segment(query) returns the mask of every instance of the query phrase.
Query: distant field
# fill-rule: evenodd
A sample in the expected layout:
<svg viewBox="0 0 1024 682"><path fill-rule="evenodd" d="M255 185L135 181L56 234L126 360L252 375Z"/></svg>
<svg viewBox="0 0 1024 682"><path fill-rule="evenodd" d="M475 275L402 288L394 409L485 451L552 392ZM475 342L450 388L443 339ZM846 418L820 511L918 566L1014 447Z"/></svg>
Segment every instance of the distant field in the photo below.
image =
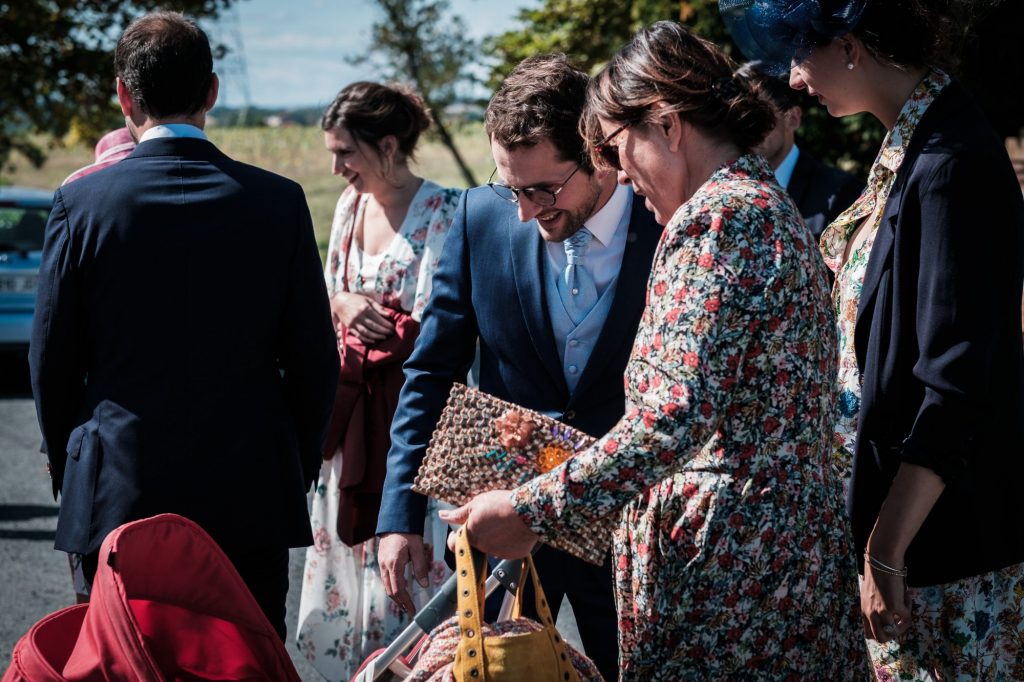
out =
<svg viewBox="0 0 1024 682"><path fill-rule="evenodd" d="M311 211L318 240L322 251L326 249L334 206L345 185L344 181L331 175L329 156L324 148L322 131L313 127L285 127L281 128L209 128L208 133L210 138L220 149L233 158L265 168L295 180L304 188ZM2 176L5 183L54 189L72 171L93 161L93 149L77 146L52 150L44 167L37 169L17 156L13 159L15 170ZM414 168L417 173L442 185L462 187L466 184L447 149L433 139L421 142ZM486 137L481 124L468 124L456 133L456 139L461 153L476 175L477 182L484 182L493 168Z"/></svg>

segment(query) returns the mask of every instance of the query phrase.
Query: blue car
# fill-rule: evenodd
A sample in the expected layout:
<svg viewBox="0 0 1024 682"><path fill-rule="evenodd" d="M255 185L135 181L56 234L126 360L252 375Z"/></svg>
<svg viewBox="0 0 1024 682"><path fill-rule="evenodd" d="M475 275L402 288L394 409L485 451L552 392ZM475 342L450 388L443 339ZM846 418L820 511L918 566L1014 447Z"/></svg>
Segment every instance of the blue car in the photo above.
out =
<svg viewBox="0 0 1024 682"><path fill-rule="evenodd" d="M0 350L26 352L29 344L45 228L53 200L53 191L0 186Z"/></svg>

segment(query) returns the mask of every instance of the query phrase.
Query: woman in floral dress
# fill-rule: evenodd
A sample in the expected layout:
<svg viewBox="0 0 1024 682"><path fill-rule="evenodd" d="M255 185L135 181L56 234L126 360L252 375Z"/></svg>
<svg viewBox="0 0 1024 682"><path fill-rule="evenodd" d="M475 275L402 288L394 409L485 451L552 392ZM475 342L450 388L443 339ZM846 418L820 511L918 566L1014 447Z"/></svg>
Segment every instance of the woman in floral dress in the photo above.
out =
<svg viewBox="0 0 1024 682"><path fill-rule="evenodd" d="M834 4L822 18L820 3L768 3L787 10L755 23L782 43L774 57L792 68L789 84L818 97L834 117L867 111L889 128L861 198L822 234L821 248L837 279L833 296L840 332L840 397L835 444L851 470L849 506L858 553L863 555L862 611L874 672L880 680L1024 680L1024 511L1018 490L1024 474L1024 365L1018 328L1024 242L1024 203L1004 146L961 86L934 64L950 56L944 38L951 27L959 38L968 22L917 2L859 1Z"/></svg>
<svg viewBox="0 0 1024 682"><path fill-rule="evenodd" d="M668 21L644 29L594 78L588 97L588 125L597 161L620 168L620 181L631 182L666 226L649 281L647 305L626 374L626 416L594 446L515 491L487 492L444 518L465 523L474 545L503 557L522 556L534 542L584 528L604 516L619 514L613 545L620 627L620 662L622 680L837 680L866 678L867 667L857 610L856 566L837 481L827 460L834 402L835 341L824 270L797 211L763 159L748 152L771 129L772 113L744 82L732 77L733 64L718 48Z"/></svg>
<svg viewBox="0 0 1024 682"><path fill-rule="evenodd" d="M343 363L343 380L354 348L366 355L364 371L375 349L385 356L390 378L372 391L378 407L340 400L346 387L341 385L333 423L345 426L343 439L332 427L312 505L311 519L316 543L307 550L297 637L300 650L328 680L349 679L365 657L394 638L408 623L410 618L387 597L377 569L374 495L363 482L349 488L355 466L365 479L376 466L380 485L388 443L388 430L401 382L401 360L411 349L421 314L430 295L432 278L460 193L415 176L407 166L419 136L430 122L420 97L401 87L362 82L345 87L326 111L322 123L334 174L343 176L349 183L335 209L325 272ZM429 516L424 533L430 575L426 585L413 582L410 592L417 607L424 605L446 576L443 554L445 526ZM359 529L344 525L351 517L359 520Z"/></svg>

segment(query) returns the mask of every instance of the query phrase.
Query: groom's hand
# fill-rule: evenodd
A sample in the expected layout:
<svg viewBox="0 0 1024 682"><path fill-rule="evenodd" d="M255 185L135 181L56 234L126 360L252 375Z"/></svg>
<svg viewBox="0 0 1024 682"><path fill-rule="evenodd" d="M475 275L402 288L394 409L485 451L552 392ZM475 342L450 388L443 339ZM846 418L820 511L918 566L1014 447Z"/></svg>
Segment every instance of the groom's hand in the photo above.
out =
<svg viewBox="0 0 1024 682"><path fill-rule="evenodd" d="M428 575L430 563L422 536L415 534L391 533L381 536L378 546L378 560L381 577L387 595L409 614L415 613L416 609L407 587L405 575L407 564L412 563L414 577L422 587L428 587Z"/></svg>

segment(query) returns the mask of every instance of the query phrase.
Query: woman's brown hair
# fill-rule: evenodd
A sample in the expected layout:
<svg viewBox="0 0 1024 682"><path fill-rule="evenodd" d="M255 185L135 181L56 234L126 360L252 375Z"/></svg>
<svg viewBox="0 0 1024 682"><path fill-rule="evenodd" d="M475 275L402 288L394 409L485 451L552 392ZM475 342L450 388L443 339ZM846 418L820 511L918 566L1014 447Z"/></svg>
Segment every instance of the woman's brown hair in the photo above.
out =
<svg viewBox="0 0 1024 682"><path fill-rule="evenodd" d="M721 49L675 22L661 21L640 30L591 81L588 91L586 112L580 127L591 147L602 138L598 118L624 123L638 124L656 121L650 105L664 101L672 112L709 135L734 144L742 150L748 150L762 141L774 125L775 118L770 106L755 90L756 86L734 75L735 64ZM595 163L602 164L591 149Z"/></svg>
<svg viewBox="0 0 1024 682"><path fill-rule="evenodd" d="M382 84L364 81L350 84L341 90L322 116L321 127L326 131L343 127L360 142L370 145L375 151L379 151L381 140L390 134L396 138L399 149L405 157L412 158L420 134L428 128L431 122L429 112L422 98L412 89L400 84Z"/></svg>

